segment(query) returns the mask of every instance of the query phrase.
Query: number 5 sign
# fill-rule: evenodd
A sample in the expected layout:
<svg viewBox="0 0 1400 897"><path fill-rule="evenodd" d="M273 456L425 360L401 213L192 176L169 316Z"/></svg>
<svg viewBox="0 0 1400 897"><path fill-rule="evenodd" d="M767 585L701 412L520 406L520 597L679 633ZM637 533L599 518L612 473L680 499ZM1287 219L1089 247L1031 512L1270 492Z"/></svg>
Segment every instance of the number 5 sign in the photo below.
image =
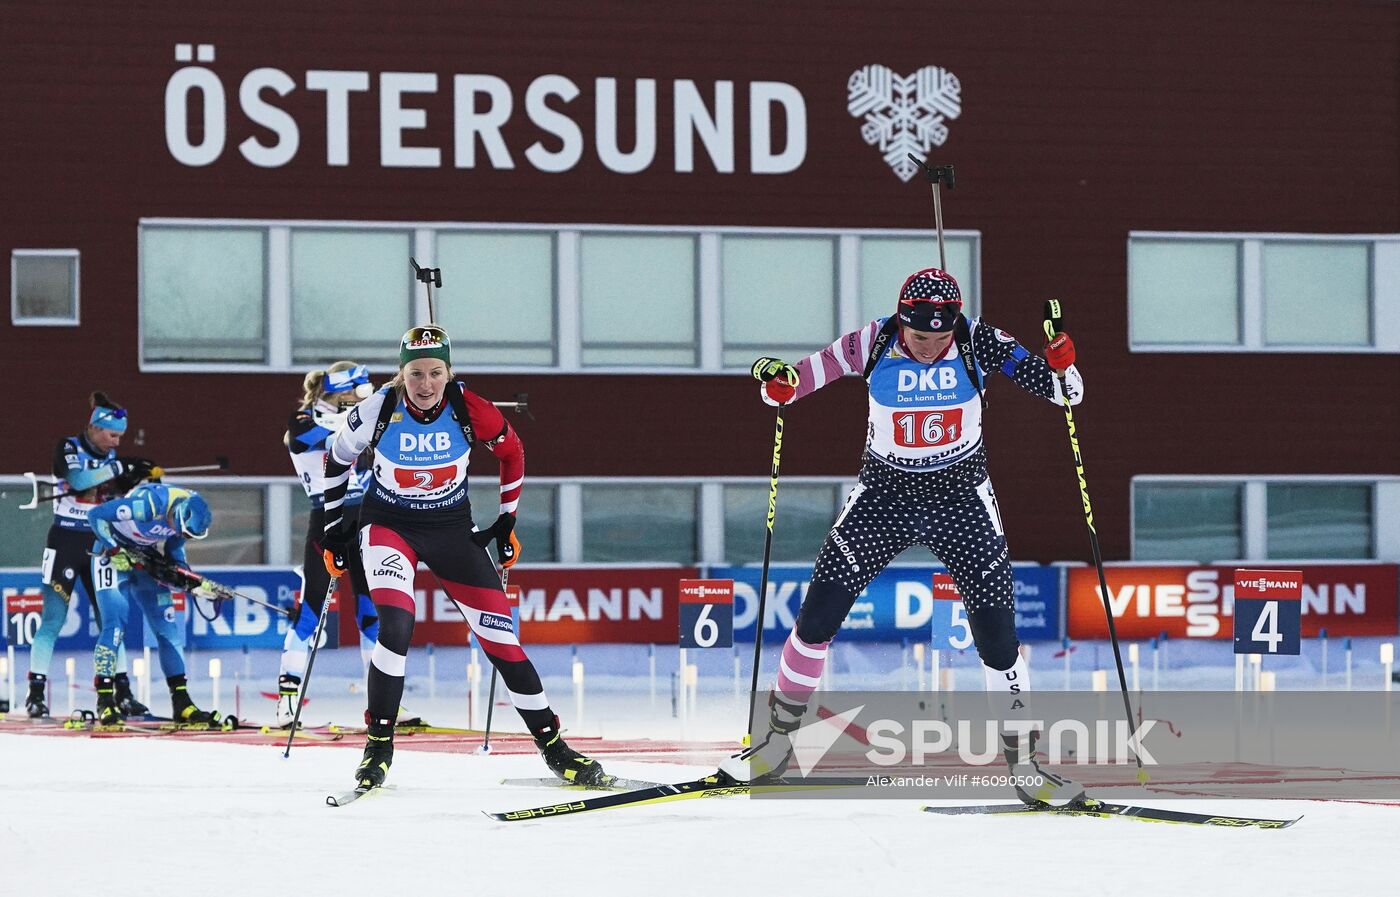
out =
<svg viewBox="0 0 1400 897"><path fill-rule="evenodd" d="M1234 626L1234 654L1268 654L1299 655L1300 649L1302 571L1236 569L1235 574Z"/></svg>
<svg viewBox="0 0 1400 897"><path fill-rule="evenodd" d="M733 580L705 580L683 579L680 583L679 626L679 648L733 647Z"/></svg>
<svg viewBox="0 0 1400 897"><path fill-rule="evenodd" d="M936 649L964 650L972 646L973 641L964 603L955 583L949 574L933 574L932 595L935 602L932 618L932 645ZM948 604L938 604L945 600Z"/></svg>

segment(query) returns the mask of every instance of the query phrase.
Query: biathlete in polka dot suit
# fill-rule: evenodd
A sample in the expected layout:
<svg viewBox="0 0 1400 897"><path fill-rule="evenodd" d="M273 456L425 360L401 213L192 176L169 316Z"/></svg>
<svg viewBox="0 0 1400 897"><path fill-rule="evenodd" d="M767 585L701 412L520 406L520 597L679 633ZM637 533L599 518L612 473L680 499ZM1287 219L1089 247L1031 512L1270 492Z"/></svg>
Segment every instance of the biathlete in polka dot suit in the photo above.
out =
<svg viewBox="0 0 1400 897"><path fill-rule="evenodd" d="M912 274L902 286L896 320L878 319L793 365L766 357L753 365L754 376L763 382L762 399L773 405L797 401L844 375L867 375L869 391L868 435L861 475L816 558L812 580L784 649L771 705L774 731L794 729L819 681L828 647L860 592L899 554L915 544L927 546L948 569L963 598L989 690L1020 694L1030 683L1015 630L1013 578L1008 548L987 468L982 436L983 389L989 376L999 372L1024 389L1059 405L1066 394L1075 405L1082 399L1082 380L1075 366L1073 345L1063 333L1047 344L1044 358L1029 353L1014 338L979 319L961 318L961 295L953 276L932 267ZM960 354L959 343L970 344L976 373ZM870 367L872 349L883 340Z"/></svg>

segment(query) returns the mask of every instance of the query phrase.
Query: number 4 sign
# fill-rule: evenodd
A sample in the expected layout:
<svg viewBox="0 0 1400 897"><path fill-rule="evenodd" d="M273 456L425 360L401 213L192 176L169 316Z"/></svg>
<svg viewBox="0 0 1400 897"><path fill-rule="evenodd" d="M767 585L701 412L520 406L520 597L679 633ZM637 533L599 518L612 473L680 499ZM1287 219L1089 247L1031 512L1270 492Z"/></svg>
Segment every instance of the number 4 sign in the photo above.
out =
<svg viewBox="0 0 1400 897"><path fill-rule="evenodd" d="M705 580L683 579L680 583L679 648L712 648L733 646L733 580Z"/></svg>
<svg viewBox="0 0 1400 897"><path fill-rule="evenodd" d="M1301 571L1237 569L1235 573L1234 626L1234 654L1300 655L1301 599L1303 575Z"/></svg>

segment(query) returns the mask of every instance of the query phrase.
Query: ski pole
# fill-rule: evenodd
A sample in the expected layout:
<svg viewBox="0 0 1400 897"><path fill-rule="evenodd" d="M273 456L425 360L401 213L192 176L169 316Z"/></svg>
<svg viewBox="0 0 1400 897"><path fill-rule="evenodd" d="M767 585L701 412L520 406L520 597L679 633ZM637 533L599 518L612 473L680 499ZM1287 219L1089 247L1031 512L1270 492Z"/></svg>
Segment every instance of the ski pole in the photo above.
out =
<svg viewBox="0 0 1400 897"><path fill-rule="evenodd" d="M777 407L769 493L765 540L755 623L755 635L749 707L742 744L747 747L752 742L749 730L753 722L760 666L766 596L770 565L774 523L776 514L778 480L784 423L783 418L783 407L780 403Z"/></svg>
<svg viewBox="0 0 1400 897"><path fill-rule="evenodd" d="M430 323L436 323L435 310L433 299L433 286L441 288L443 283L440 268L421 268L414 258L409 258L417 280L425 284L427 295L427 299Z"/></svg>
<svg viewBox="0 0 1400 897"><path fill-rule="evenodd" d="M488 703L483 743L479 753L490 754L490 740L494 701L498 672L493 661L492 664L492 672L488 695ZM498 572L500 577L503 593L508 589L509 568L499 567Z"/></svg>
<svg viewBox="0 0 1400 897"><path fill-rule="evenodd" d="M1115 622L1109 599L1109 592L1091 506L1070 396L1064 386L1064 372L1054 371L1061 384L1061 396L1081 494L1082 504L1090 539L1092 554L1098 576L1100 592L1109 632L1128 725L1132 726L1134 719ZM1043 326L1047 337L1053 339L1061 329L1063 318L1061 304L1057 299L1046 300ZM1147 774L1140 755L1134 750L1139 784L1147 784Z"/></svg>
<svg viewBox="0 0 1400 897"><path fill-rule="evenodd" d="M329 614L329 609L338 585L339 575L331 577L328 588L312 639L307 665L297 697L297 701L286 747L284 751L283 759L288 759L295 735L299 726L299 720L314 665L314 661Z"/></svg>
<svg viewBox="0 0 1400 897"><path fill-rule="evenodd" d="M946 184L949 191L954 188L955 178L953 165L931 165L909 152L908 158L923 171L931 186L940 263L940 269L946 270L946 261L944 245L944 232L941 208L940 184Z"/></svg>

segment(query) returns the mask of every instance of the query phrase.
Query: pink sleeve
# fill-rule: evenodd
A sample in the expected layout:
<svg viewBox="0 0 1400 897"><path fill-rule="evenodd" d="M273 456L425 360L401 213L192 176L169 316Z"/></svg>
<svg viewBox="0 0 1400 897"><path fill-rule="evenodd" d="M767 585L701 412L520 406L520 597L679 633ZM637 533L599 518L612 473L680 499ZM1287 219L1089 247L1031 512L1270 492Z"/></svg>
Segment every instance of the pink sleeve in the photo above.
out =
<svg viewBox="0 0 1400 897"><path fill-rule="evenodd" d="M846 374L863 374L872 342L879 330L881 322L877 319L855 331L843 335L830 345L818 352L804 358L795 364L799 376L799 380L794 401L798 400Z"/></svg>

